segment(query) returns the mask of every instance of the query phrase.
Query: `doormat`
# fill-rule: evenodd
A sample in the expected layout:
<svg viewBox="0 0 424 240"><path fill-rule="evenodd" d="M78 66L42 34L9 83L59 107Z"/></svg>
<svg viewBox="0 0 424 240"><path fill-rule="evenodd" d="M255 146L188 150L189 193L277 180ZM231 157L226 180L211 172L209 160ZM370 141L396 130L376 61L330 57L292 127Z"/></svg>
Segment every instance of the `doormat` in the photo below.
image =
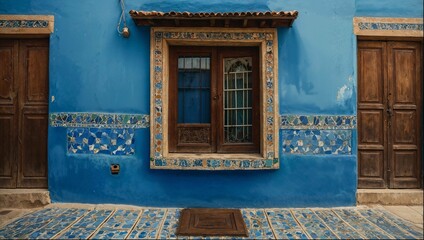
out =
<svg viewBox="0 0 424 240"><path fill-rule="evenodd" d="M247 229L240 210L236 209L212 209L200 208L194 209L183 209L178 224L177 235L182 236L237 236L248 237Z"/></svg>

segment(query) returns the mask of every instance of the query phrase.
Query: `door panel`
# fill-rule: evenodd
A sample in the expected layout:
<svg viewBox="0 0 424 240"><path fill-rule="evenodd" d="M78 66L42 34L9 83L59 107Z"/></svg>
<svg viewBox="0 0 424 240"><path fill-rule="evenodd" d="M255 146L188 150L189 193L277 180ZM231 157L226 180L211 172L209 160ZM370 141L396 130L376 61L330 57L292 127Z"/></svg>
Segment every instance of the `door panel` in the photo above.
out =
<svg viewBox="0 0 424 240"><path fill-rule="evenodd" d="M25 77L26 95L25 104L36 103L46 104L48 97L48 81L46 81L48 78L48 68L44 67L48 65L48 46L45 46L45 44L38 45L38 44L34 46L32 42L26 45L27 63L27 68L25 72L30 74Z"/></svg>
<svg viewBox="0 0 424 240"><path fill-rule="evenodd" d="M48 39L0 39L0 136L1 141L0 148L0 188L47 188L47 138L48 116L48 79L49 49Z"/></svg>
<svg viewBox="0 0 424 240"><path fill-rule="evenodd" d="M47 169L46 161L47 157L47 115L47 108L43 111L38 111L41 113L36 113L26 110L24 111L23 120L22 138L21 140L24 147L21 152L21 162L19 171L18 182L18 187L47 187L46 183Z"/></svg>
<svg viewBox="0 0 424 240"><path fill-rule="evenodd" d="M358 41L358 188L419 188L421 184L421 150L422 128L421 124L422 110L421 102L422 92L421 46L420 42L392 41Z"/></svg>
<svg viewBox="0 0 424 240"><path fill-rule="evenodd" d="M42 188L47 187L47 141L48 111L48 58L49 54L48 43L45 39L39 39L35 40L20 40L20 82L22 87L20 89L19 108L20 106L19 145L20 149L17 187L32 188Z"/></svg>
<svg viewBox="0 0 424 240"><path fill-rule="evenodd" d="M386 164L385 160L387 152L383 150L387 147L385 126L385 112L386 100L385 96L387 87L385 83L386 75L384 70L386 54L386 44L383 42L374 42L368 41L358 43L358 187L363 188L381 188L385 187L386 181Z"/></svg>
<svg viewBox="0 0 424 240"><path fill-rule="evenodd" d="M390 134L389 149L390 153L389 162L391 171L390 174L390 188L419 188L421 184L421 136L422 132L421 119L422 110L421 105L422 88L421 67L421 44L417 42L388 42L388 71L389 93L389 103L392 108L389 115L389 119L391 123Z"/></svg>
<svg viewBox="0 0 424 240"><path fill-rule="evenodd" d="M17 93L16 89L17 87L16 79L18 62L18 44L16 41L8 39L0 39L0 118L0 137L1 141L0 148L0 187L9 188L16 187L16 179L17 175L16 168L17 167L16 162L17 141L16 132L18 123L16 114L17 110L17 101L16 97Z"/></svg>

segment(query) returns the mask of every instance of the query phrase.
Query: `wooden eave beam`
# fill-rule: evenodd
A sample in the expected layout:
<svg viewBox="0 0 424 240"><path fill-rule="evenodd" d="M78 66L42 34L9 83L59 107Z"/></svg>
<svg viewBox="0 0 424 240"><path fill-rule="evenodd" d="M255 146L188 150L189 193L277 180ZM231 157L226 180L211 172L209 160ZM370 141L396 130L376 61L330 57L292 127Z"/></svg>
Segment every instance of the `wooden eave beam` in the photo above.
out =
<svg viewBox="0 0 424 240"><path fill-rule="evenodd" d="M157 26L155 25L167 26L166 22L170 22L174 23L169 27L177 27L181 26L190 27L187 23L185 25L181 24L181 20L186 22L188 20L193 22L193 27L198 25L194 24L194 22L202 21L208 23L203 27L216 27L216 22L220 21L224 22L224 27L230 27L232 26L231 22L239 22L240 27L248 27L248 22L255 22L254 26L265 27L291 27L296 17L275 17L271 16L259 17L188 17L180 16L182 17L154 16L142 16L140 17L136 16L132 16L133 19L137 25L142 26Z"/></svg>

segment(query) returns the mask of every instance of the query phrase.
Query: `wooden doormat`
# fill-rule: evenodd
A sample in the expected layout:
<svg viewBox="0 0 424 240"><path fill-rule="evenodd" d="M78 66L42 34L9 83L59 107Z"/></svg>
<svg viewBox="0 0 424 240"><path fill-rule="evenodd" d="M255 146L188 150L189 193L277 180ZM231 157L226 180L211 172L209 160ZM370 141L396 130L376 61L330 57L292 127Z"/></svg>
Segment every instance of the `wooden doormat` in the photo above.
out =
<svg viewBox="0 0 424 240"><path fill-rule="evenodd" d="M177 235L184 236L239 236L248 237L248 232L240 210L236 209L207 209L200 208L196 209L182 209L177 231Z"/></svg>

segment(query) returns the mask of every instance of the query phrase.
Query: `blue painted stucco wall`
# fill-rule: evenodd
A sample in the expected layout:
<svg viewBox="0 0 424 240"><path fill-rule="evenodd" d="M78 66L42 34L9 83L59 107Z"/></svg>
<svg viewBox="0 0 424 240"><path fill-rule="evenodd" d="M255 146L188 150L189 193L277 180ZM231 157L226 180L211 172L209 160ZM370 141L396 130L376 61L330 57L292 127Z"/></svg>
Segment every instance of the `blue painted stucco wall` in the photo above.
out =
<svg viewBox="0 0 424 240"><path fill-rule="evenodd" d="M419 18L423 18L423 0L403 0L405 1L389 0L382 1L376 0L356 0L356 16L379 17L398 17Z"/></svg>
<svg viewBox="0 0 424 240"><path fill-rule="evenodd" d="M280 169L264 171L177 171L149 169L149 129L136 129L135 134L135 155L126 156L93 155L85 154L73 155L67 153L66 138L66 129L49 127L49 164L49 189L53 202L119 203L149 206L186 207L277 207L354 205L357 179L356 132L353 133L353 151L351 155L285 155L280 153ZM150 29L146 27L136 27L128 15L127 20L131 33L130 39L121 38L116 31L120 10L119 1L85 0L0 0L0 14L47 14L55 16L55 28L50 37L50 93L55 99L49 106L49 112L97 112L149 114ZM241 11L298 10L300 15L291 29L278 29L279 45L279 92L280 114L305 114L356 115L356 42L352 27L352 17L360 15L397 16L403 12L395 8L383 8L378 2L397 2L390 0L382 1L356 0L294 0L276 1L248 0L244 1L200 0L161 1L151 0L127 0L126 5L127 10L186 11ZM419 16L416 9L419 1L410 1L401 7L407 8L406 15ZM121 171L120 175L111 175L109 169L111 163L120 163Z"/></svg>

